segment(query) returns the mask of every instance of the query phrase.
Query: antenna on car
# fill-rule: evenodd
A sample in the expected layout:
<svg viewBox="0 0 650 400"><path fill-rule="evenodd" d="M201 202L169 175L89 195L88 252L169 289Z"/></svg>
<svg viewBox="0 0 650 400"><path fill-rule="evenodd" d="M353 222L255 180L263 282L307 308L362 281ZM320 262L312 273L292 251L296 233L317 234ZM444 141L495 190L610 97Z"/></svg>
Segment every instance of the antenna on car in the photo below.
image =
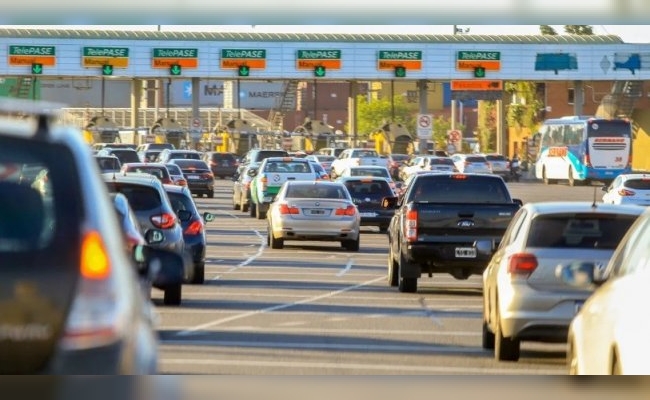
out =
<svg viewBox="0 0 650 400"><path fill-rule="evenodd" d="M594 189L593 202L591 206L592 208L596 208L597 206L597 191L595 186Z"/></svg>

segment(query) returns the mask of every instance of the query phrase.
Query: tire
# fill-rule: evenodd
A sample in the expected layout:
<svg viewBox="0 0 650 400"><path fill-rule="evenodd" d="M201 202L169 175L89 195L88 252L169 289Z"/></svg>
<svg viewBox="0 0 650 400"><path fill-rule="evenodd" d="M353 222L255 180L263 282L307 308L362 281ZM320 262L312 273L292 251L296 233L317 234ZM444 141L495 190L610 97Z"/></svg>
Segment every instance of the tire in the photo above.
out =
<svg viewBox="0 0 650 400"><path fill-rule="evenodd" d="M206 194L208 198L214 198L214 192L213 190L206 193Z"/></svg>
<svg viewBox="0 0 650 400"><path fill-rule="evenodd" d="M246 201L244 201L244 197L242 194L240 197L240 210L243 212L248 212L249 208L249 203Z"/></svg>
<svg viewBox="0 0 650 400"><path fill-rule="evenodd" d="M356 240L347 240L342 242L342 245L346 250L351 251L359 251L360 245L360 236L358 236Z"/></svg>
<svg viewBox="0 0 650 400"><path fill-rule="evenodd" d="M262 219L266 218L266 212L260 211L259 206L256 206L255 209L255 216L258 220L262 220Z"/></svg>
<svg viewBox="0 0 650 400"><path fill-rule="evenodd" d="M495 359L499 361L511 361L515 362L519 360L520 354L520 341L517 339L507 338L503 336L498 308L497 309L496 328L494 349ZM494 307L498 307L497 303Z"/></svg>
<svg viewBox="0 0 650 400"><path fill-rule="evenodd" d="M387 280L390 287L397 287L399 282L399 266L398 262L394 258L394 254L393 254L391 245L389 244L388 267L388 273Z"/></svg>
<svg viewBox="0 0 650 400"><path fill-rule="evenodd" d="M398 269L400 275L398 285L398 291L404 293L417 293L417 278L411 278L401 277L403 269L402 265L404 262L403 256L400 251L400 253L398 256L398 265L399 265Z"/></svg>
<svg viewBox="0 0 650 400"><path fill-rule="evenodd" d="M205 264L203 263L198 263L194 265L194 267L192 279L190 282L192 284L204 284L205 278Z"/></svg>
<svg viewBox="0 0 650 400"><path fill-rule="evenodd" d="M578 186L578 182L576 181L574 176L573 173L573 169L571 168L569 168L568 177L568 182L569 186L573 187Z"/></svg>
<svg viewBox="0 0 650 400"><path fill-rule="evenodd" d="M616 352L614 350L612 357L611 375L623 375L620 363L619 358Z"/></svg>
<svg viewBox="0 0 650 400"><path fill-rule="evenodd" d="M577 356L575 352L575 345L572 339L569 340L569 345L567 349L567 363L568 375L579 375L579 372Z"/></svg>
<svg viewBox="0 0 650 400"><path fill-rule="evenodd" d="M482 331L482 348L488 350L494 350L495 346L495 334L489 330L489 328L486 321L483 322Z"/></svg>
<svg viewBox="0 0 650 400"><path fill-rule="evenodd" d="M547 176L545 167L543 167L542 172L542 178L543 182L545 185L549 185L551 183Z"/></svg>
<svg viewBox="0 0 650 400"><path fill-rule="evenodd" d="M254 218L256 215L256 205L255 203L251 201L249 207L249 213L250 217Z"/></svg>
<svg viewBox="0 0 650 400"><path fill-rule="evenodd" d="M182 289L182 285L178 283L178 285L171 287L166 288L164 291L164 297L163 301L165 305L181 305Z"/></svg>
<svg viewBox="0 0 650 400"><path fill-rule="evenodd" d="M380 225L379 228L379 232L382 233L387 233L389 226L387 225Z"/></svg>
<svg viewBox="0 0 650 400"><path fill-rule="evenodd" d="M233 195L233 210L240 210L241 208L241 203L235 201L235 200ZM241 199L241 196L238 197Z"/></svg>
<svg viewBox="0 0 650 400"><path fill-rule="evenodd" d="M270 225L267 229L267 238L268 236L267 242L269 246L273 249L281 249L283 248L284 240L282 239L278 239L274 238L271 227Z"/></svg>

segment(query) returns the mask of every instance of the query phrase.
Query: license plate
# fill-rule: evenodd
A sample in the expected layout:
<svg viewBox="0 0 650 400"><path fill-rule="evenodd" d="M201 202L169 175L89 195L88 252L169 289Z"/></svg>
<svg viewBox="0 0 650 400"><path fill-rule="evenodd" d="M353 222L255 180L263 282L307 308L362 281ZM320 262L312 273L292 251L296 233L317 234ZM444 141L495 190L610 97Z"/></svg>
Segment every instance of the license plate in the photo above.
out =
<svg viewBox="0 0 650 400"><path fill-rule="evenodd" d="M311 209L310 212L311 215L323 215L325 214L325 210L319 209Z"/></svg>
<svg viewBox="0 0 650 400"><path fill-rule="evenodd" d="M376 217L377 215L376 213L368 212L364 213L359 213L360 217Z"/></svg>
<svg viewBox="0 0 650 400"><path fill-rule="evenodd" d="M224 166L229 166L229 163L226 161L225 161L221 164Z"/></svg>
<svg viewBox="0 0 650 400"><path fill-rule="evenodd" d="M459 248L455 248L455 257L458 258L476 258L477 255L476 248L470 247L461 247Z"/></svg>
<svg viewBox="0 0 650 400"><path fill-rule="evenodd" d="M584 304L584 301L576 301L575 304L575 314L578 314Z"/></svg>
<svg viewBox="0 0 650 400"><path fill-rule="evenodd" d="M186 178L191 179L199 179L199 176L197 175L188 175L188 177Z"/></svg>

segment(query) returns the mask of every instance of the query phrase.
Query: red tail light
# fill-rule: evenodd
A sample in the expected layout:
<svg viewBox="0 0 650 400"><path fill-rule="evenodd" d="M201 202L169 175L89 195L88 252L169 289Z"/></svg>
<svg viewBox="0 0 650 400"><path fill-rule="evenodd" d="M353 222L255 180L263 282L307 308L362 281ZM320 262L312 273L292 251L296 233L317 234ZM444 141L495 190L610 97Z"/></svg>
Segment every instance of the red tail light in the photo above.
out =
<svg viewBox="0 0 650 400"><path fill-rule="evenodd" d="M187 186L187 181L184 179L180 179L177 181L177 185L180 186Z"/></svg>
<svg viewBox="0 0 650 400"><path fill-rule="evenodd" d="M260 182L262 187L262 190L265 191L267 190L268 180L266 176L265 175L260 178Z"/></svg>
<svg viewBox="0 0 650 400"><path fill-rule="evenodd" d="M412 242L417 241L418 234L417 233L417 228L418 212L415 210L409 210L406 215L404 230L407 241Z"/></svg>
<svg viewBox="0 0 650 400"><path fill-rule="evenodd" d="M460 180L464 180L468 179L468 176L464 174L453 174L455 175L451 175L451 179Z"/></svg>
<svg viewBox="0 0 650 400"><path fill-rule="evenodd" d="M173 181L169 178L163 178L162 181L163 184L173 184Z"/></svg>
<svg viewBox="0 0 650 400"><path fill-rule="evenodd" d="M585 154L584 157L583 162L587 167L591 167L590 158L588 154Z"/></svg>
<svg viewBox="0 0 650 400"><path fill-rule="evenodd" d="M191 235L197 235L201 233L203 229L203 223L199 220L195 220L188 226L184 232L184 234Z"/></svg>
<svg viewBox="0 0 650 400"><path fill-rule="evenodd" d="M634 196L635 194L635 192L627 189L620 189L618 192L619 195L622 196Z"/></svg>
<svg viewBox="0 0 650 400"><path fill-rule="evenodd" d="M508 272L513 275L521 275L528 276L538 267L538 262L536 256L532 254L528 253L517 253L512 255L509 261Z"/></svg>
<svg viewBox="0 0 650 400"><path fill-rule="evenodd" d="M204 179L214 179L214 177L212 173L204 173L200 176Z"/></svg>
<svg viewBox="0 0 650 400"><path fill-rule="evenodd" d="M290 207L288 204L281 204L279 207L280 214L285 215L295 215L299 214L299 210L297 207L293 206Z"/></svg>
<svg viewBox="0 0 650 400"><path fill-rule="evenodd" d="M172 227L176 222L176 218L173 214L167 213L163 213L163 214L152 216L150 219L154 226L161 229L167 229Z"/></svg>
<svg viewBox="0 0 650 400"><path fill-rule="evenodd" d="M356 207L351 205L344 208L339 208L335 211L335 215L340 216L355 216L357 211Z"/></svg>

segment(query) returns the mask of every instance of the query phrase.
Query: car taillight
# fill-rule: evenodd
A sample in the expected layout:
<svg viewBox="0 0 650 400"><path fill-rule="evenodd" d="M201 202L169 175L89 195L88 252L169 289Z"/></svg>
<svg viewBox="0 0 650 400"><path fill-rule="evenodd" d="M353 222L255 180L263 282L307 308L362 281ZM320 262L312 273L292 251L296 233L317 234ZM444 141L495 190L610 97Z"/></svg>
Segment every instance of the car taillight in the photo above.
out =
<svg viewBox="0 0 650 400"><path fill-rule="evenodd" d="M417 210L410 210L406 212L406 217L404 223L404 230L407 241L417 241L417 226L418 214Z"/></svg>
<svg viewBox="0 0 650 400"><path fill-rule="evenodd" d="M263 192L264 191L267 189L268 181L267 177L264 175L262 176L261 176L260 180Z"/></svg>
<svg viewBox="0 0 650 400"><path fill-rule="evenodd" d="M163 178L162 181L163 184L173 184L173 181L169 178Z"/></svg>
<svg viewBox="0 0 650 400"><path fill-rule="evenodd" d="M204 173L200 176L204 179L214 179L214 175L211 173Z"/></svg>
<svg viewBox="0 0 650 400"><path fill-rule="evenodd" d="M167 213L163 213L161 214L152 216L150 219L154 226L161 229L167 229L172 227L176 222L176 218L173 214Z"/></svg>
<svg viewBox="0 0 650 400"><path fill-rule="evenodd" d="M199 220L195 220L185 229L184 234L191 235L197 235L201 233L203 229L203 223Z"/></svg>
<svg viewBox="0 0 650 400"><path fill-rule="evenodd" d="M184 179L180 179L178 180L177 180L176 184L179 186L187 186L187 181Z"/></svg>
<svg viewBox="0 0 650 400"><path fill-rule="evenodd" d="M283 215L297 215L299 214L299 210L298 208L294 206L290 206L287 204L280 204L279 209L280 214Z"/></svg>
<svg viewBox="0 0 650 400"><path fill-rule="evenodd" d="M84 234L81 245L80 270L80 277L76 289L76 293L67 318L60 345L64 350L78 350L107 345L113 343L119 339L126 324L126 300L121 296L117 295L117 285L113 276L110 258L102 238L98 231L92 231Z"/></svg>
<svg viewBox="0 0 650 400"><path fill-rule="evenodd" d="M538 264L537 258L534 254L526 253L516 253L511 256L509 261L508 268L508 273L515 275L519 275L528 276L537 268Z"/></svg>
<svg viewBox="0 0 650 400"><path fill-rule="evenodd" d="M335 215L340 216L355 216L357 211L356 207L352 205L350 205L345 208L340 208L336 209L335 214Z"/></svg>
<svg viewBox="0 0 650 400"><path fill-rule="evenodd" d="M619 195L622 196L634 196L635 194L635 192L627 189L620 189L618 192Z"/></svg>

